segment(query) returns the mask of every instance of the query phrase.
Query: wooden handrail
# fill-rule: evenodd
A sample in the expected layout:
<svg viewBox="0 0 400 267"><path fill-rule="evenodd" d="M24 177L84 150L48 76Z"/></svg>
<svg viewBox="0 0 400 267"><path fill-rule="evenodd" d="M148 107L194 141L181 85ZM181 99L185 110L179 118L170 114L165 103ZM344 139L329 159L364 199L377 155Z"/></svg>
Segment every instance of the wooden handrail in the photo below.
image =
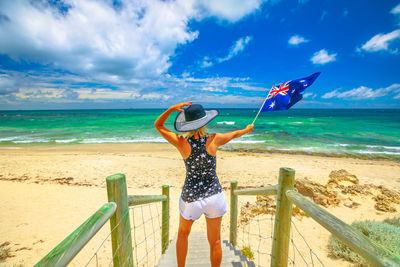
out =
<svg viewBox="0 0 400 267"><path fill-rule="evenodd" d="M236 195L276 195L278 190L278 186L276 185L272 186L262 187L251 188L249 188L239 189L233 190L233 194Z"/></svg>
<svg viewBox="0 0 400 267"><path fill-rule="evenodd" d="M133 206L151 203L155 202L166 201L168 200L168 197L165 195L129 195L128 198L128 204L129 206Z"/></svg>
<svg viewBox="0 0 400 267"><path fill-rule="evenodd" d="M52 266L66 266L78 253L87 243L101 228L109 219L115 212L117 207L116 203L110 202L105 204L91 216L75 230L44 257L35 265L35 267Z"/></svg>
<svg viewBox="0 0 400 267"><path fill-rule="evenodd" d="M400 258L389 251L385 248L375 243L356 229L345 223L324 209L309 200L299 193L293 190L287 190L286 195L290 200L311 217L330 232L341 241L353 250L365 258L370 263L374 266L386 266L391 267L400 266Z"/></svg>

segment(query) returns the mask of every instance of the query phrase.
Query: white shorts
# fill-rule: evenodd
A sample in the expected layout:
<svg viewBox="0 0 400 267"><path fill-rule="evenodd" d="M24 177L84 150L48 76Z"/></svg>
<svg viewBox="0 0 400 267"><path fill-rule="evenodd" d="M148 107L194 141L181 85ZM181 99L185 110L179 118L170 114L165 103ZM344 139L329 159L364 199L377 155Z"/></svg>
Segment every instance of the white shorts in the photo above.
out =
<svg viewBox="0 0 400 267"><path fill-rule="evenodd" d="M180 196L179 203L179 209L180 213L184 219L189 220L196 220L200 218L203 213L208 218L215 218L223 216L227 210L227 205L224 193L220 191L220 193L213 195L209 197L192 202L184 202Z"/></svg>

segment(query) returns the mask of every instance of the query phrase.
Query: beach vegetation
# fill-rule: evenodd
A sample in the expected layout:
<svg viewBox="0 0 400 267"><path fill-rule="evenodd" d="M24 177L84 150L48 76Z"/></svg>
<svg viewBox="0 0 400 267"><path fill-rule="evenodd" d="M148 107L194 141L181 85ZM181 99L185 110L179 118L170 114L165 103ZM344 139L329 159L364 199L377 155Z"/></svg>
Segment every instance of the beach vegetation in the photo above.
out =
<svg viewBox="0 0 400 267"><path fill-rule="evenodd" d="M250 246L246 246L242 248L241 253L242 255L246 256L249 260L253 260L254 258L254 254L251 250Z"/></svg>
<svg viewBox="0 0 400 267"><path fill-rule="evenodd" d="M383 222L399 227L400 227L400 217L396 218L389 218L384 220Z"/></svg>
<svg viewBox="0 0 400 267"><path fill-rule="evenodd" d="M0 245L0 262L4 261L5 260L10 257L14 257L11 254L11 248L7 246L11 245L10 244L9 242L5 242L1 244Z"/></svg>
<svg viewBox="0 0 400 267"><path fill-rule="evenodd" d="M373 241L375 243L384 247L391 253L395 255L400 255L400 218L394 218L390 219L387 219L382 222L376 221L361 221L352 223L351 225ZM328 243L328 248L332 256L342 258L353 263L357 266L370 266L364 258L353 251L336 238L333 236L331 236ZM383 256L388 256L386 255L380 255Z"/></svg>

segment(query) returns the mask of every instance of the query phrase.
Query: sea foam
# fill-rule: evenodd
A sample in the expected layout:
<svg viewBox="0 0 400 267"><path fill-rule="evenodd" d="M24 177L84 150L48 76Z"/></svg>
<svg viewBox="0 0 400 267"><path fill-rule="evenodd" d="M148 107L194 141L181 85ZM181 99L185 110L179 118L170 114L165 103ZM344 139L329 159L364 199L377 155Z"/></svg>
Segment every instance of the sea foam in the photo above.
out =
<svg viewBox="0 0 400 267"><path fill-rule="evenodd" d="M217 124L220 124L233 125L235 124L235 121L220 121L222 122L217 122Z"/></svg>
<svg viewBox="0 0 400 267"><path fill-rule="evenodd" d="M92 138L90 139L85 139L79 142L80 143L84 144L99 143L167 143L166 139L160 138L138 139L127 139L107 138Z"/></svg>

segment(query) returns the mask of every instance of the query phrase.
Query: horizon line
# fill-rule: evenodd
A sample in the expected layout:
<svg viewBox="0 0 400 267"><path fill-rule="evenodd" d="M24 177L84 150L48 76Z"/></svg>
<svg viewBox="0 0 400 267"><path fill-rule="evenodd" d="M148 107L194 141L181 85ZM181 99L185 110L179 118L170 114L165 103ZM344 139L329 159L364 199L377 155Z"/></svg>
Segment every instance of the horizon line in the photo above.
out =
<svg viewBox="0 0 400 267"><path fill-rule="evenodd" d="M166 108L74 108L68 109L70 108L58 109L0 109L0 112L15 111L63 111L86 110L161 110L168 109L168 107L164 107ZM337 107L339 108L294 108L289 110L400 110L400 108L360 108L356 107L352 108L341 108ZM252 110L257 110L260 108L242 107L205 107L205 109L231 109ZM284 110L276 110L279 111L286 111Z"/></svg>

